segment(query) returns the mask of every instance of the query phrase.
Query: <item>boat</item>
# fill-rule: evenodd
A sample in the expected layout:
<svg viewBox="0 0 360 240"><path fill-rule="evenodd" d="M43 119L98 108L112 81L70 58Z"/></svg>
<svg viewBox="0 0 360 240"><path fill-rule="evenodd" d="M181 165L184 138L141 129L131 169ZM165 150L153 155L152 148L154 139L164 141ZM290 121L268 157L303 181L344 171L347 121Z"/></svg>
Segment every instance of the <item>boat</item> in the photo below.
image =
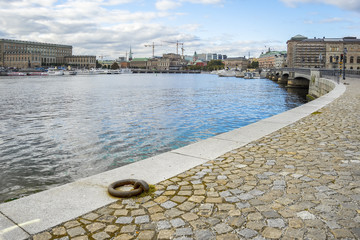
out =
<svg viewBox="0 0 360 240"><path fill-rule="evenodd" d="M64 75L64 71L62 70L51 68L52 69L48 69L48 75L53 76L59 76Z"/></svg>
<svg viewBox="0 0 360 240"><path fill-rule="evenodd" d="M95 74L94 71L86 69L81 69L83 70L79 70L75 71L77 72L77 75L94 75Z"/></svg>
<svg viewBox="0 0 360 240"><path fill-rule="evenodd" d="M65 71L64 74L65 75L77 75L77 71L71 70L67 70L69 71Z"/></svg>
<svg viewBox="0 0 360 240"><path fill-rule="evenodd" d="M123 68L122 70L121 68L121 73L124 74L131 74L134 73L130 70L132 69L127 68Z"/></svg>
<svg viewBox="0 0 360 240"><path fill-rule="evenodd" d="M115 69L117 70L110 70L109 69L108 74L121 74L121 70Z"/></svg>
<svg viewBox="0 0 360 240"><path fill-rule="evenodd" d="M236 78L244 78L245 77L244 73L239 71L239 72L236 73Z"/></svg>
<svg viewBox="0 0 360 240"><path fill-rule="evenodd" d="M7 72L7 75L10 76L26 76L27 74L23 72Z"/></svg>
<svg viewBox="0 0 360 240"><path fill-rule="evenodd" d="M48 73L46 72L28 72L28 75L31 76L48 76Z"/></svg>
<svg viewBox="0 0 360 240"><path fill-rule="evenodd" d="M235 77L236 75L236 71L234 70L227 70L223 69L225 70L221 70L218 72L218 76L221 77Z"/></svg>

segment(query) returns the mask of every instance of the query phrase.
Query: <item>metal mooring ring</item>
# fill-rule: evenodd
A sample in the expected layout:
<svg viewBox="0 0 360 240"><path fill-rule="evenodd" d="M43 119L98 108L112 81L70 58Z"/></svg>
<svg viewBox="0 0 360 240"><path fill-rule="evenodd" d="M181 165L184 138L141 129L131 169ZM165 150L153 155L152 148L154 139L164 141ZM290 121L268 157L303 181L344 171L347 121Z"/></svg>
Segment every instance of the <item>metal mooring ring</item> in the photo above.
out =
<svg viewBox="0 0 360 240"><path fill-rule="evenodd" d="M123 180L117 181L109 185L108 190L109 194L113 196L123 198L127 198L138 195L145 191L145 192L149 190L149 186L146 182L142 180L130 179L127 179ZM121 191L114 189L116 188L125 185L132 185L134 186L134 190L126 191Z"/></svg>

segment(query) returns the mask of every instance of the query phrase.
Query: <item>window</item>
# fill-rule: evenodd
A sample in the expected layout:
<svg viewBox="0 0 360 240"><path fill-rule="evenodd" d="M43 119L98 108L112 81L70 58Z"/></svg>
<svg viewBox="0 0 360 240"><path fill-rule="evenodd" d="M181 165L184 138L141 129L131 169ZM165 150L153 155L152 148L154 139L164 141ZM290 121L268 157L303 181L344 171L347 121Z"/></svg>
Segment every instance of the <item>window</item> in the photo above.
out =
<svg viewBox="0 0 360 240"><path fill-rule="evenodd" d="M357 62L359 65L360 61L360 56L358 56L357 58Z"/></svg>
<svg viewBox="0 0 360 240"><path fill-rule="evenodd" d="M333 61L333 57L331 55L330 57L330 63L334 62Z"/></svg>
<svg viewBox="0 0 360 240"><path fill-rule="evenodd" d="M350 63L354 63L354 57L352 55L350 58Z"/></svg>

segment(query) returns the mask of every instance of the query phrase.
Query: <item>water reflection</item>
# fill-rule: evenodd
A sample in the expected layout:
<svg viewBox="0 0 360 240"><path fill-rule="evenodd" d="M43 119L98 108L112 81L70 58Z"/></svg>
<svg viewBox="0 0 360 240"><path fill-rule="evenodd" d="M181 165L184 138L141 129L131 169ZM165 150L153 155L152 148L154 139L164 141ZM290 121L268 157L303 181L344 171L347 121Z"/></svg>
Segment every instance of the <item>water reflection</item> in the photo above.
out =
<svg viewBox="0 0 360 240"><path fill-rule="evenodd" d="M262 79L219 78L213 75L121 75L58 77L0 78L0 201L29 194L114 168L183 146L195 141L223 133L284 111L304 103L304 99L271 81Z"/></svg>

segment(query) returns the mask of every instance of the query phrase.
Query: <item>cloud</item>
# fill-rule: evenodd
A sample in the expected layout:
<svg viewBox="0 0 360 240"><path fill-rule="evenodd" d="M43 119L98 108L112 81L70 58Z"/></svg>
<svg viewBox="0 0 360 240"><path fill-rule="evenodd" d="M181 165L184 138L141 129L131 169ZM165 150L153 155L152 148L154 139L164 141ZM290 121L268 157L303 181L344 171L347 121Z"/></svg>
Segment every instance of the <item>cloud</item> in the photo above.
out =
<svg viewBox="0 0 360 240"><path fill-rule="evenodd" d="M159 10L164 11L174 9L180 7L182 4L181 3L177 1L167 0L160 0L156 2L156 8Z"/></svg>
<svg viewBox="0 0 360 240"><path fill-rule="evenodd" d="M202 4L209 5L207 4L215 5L219 5L225 2L223 1L225 0L157 0L156 4L155 5L158 10L164 11L168 10L175 9L182 6L186 2L194 4Z"/></svg>
<svg viewBox="0 0 360 240"><path fill-rule="evenodd" d="M345 21L344 19L336 17L332 17L334 18L324 19L319 22L324 23L330 23L341 22Z"/></svg>
<svg viewBox="0 0 360 240"><path fill-rule="evenodd" d="M342 1L336 0L280 0L290 7L295 7L298 5L296 4L307 3L319 3L331 5L347 10L352 11L356 11L360 12L360 1L358 0L340 0Z"/></svg>

